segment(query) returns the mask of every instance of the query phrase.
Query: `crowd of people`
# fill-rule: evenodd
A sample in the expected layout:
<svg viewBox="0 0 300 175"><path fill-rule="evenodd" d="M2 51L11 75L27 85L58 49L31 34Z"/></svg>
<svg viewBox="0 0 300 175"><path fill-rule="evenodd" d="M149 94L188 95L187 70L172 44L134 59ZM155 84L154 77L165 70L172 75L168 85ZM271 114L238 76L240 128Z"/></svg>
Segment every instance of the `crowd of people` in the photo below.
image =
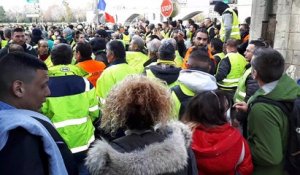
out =
<svg viewBox="0 0 300 175"><path fill-rule="evenodd" d="M46 174L69 175L104 174L138 174L142 175L167 174L212 175L257 175L281 175L292 172L284 166L289 136L289 125L288 114L272 104L262 103L254 103L256 99L262 97L277 101L292 101L300 97L300 86L284 73L285 62L281 54L272 48L262 39L249 40L250 18L239 24L237 11L222 2L218 2L213 9L222 16L221 24L216 24L209 18L205 18L203 22L197 23L190 18L185 26L182 21L169 20L157 25L144 20L129 26L116 25L112 31L102 24L94 30L81 24L62 27L34 25L29 29L23 26L5 27L0 29L1 42L0 63L0 174L28 174L35 175Z"/></svg>

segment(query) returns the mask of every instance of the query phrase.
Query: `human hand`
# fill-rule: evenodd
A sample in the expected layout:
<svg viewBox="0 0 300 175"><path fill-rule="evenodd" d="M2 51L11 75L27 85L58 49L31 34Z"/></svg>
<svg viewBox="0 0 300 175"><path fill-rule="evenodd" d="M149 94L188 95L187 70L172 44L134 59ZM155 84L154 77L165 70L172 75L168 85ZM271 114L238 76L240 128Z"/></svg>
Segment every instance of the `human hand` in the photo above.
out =
<svg viewBox="0 0 300 175"><path fill-rule="evenodd" d="M238 102L236 103L231 107L235 108L236 111L247 112L248 110L248 104L244 102Z"/></svg>

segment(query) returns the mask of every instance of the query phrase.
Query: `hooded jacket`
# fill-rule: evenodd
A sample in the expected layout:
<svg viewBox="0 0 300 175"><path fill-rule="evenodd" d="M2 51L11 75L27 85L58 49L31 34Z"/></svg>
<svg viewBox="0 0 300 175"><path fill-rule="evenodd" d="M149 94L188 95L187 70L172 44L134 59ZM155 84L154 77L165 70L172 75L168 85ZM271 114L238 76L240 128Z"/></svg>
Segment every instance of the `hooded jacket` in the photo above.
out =
<svg viewBox="0 0 300 175"><path fill-rule="evenodd" d="M178 79L179 84L180 88L185 95L190 96L195 96L195 94L205 91L216 90L217 86L215 77L208 73L206 73L202 71L185 69L186 70L181 70ZM180 101L174 92L172 92L172 96L175 102L175 111L177 115L175 116L178 116L180 111L181 103Z"/></svg>
<svg viewBox="0 0 300 175"><path fill-rule="evenodd" d="M128 135L118 139L118 141L114 141L113 145L118 144L120 149L114 149L111 144L104 141L97 141L89 151L88 156L86 160L86 164L89 170L92 175L107 175L105 174L114 175L143 175L166 174L168 173L173 174L187 174L185 170L187 171L189 154L188 153L188 149L190 145L191 137L191 132L187 126L179 122L172 122L167 125L159 127L153 132L148 133L147 136ZM131 140L132 137L138 137L138 139ZM141 144L142 141L145 144ZM120 145L123 145L121 149Z"/></svg>
<svg viewBox="0 0 300 175"><path fill-rule="evenodd" d="M193 135L192 148L195 154L196 159L199 172L199 175L233 175L236 173L243 175L250 175L253 170L251 155L249 147L246 141L242 136L239 131L227 124L223 125L209 128L202 125L199 125L194 131ZM242 153L244 149L244 155Z"/></svg>
<svg viewBox="0 0 300 175"><path fill-rule="evenodd" d="M174 61L160 60L159 60L155 63L153 63L149 65L149 66L145 68L146 76L151 77L155 77L161 80L166 82L169 87L173 87L173 86L177 85L177 80L179 76L179 71L180 73L181 68L176 67L176 65Z"/></svg>

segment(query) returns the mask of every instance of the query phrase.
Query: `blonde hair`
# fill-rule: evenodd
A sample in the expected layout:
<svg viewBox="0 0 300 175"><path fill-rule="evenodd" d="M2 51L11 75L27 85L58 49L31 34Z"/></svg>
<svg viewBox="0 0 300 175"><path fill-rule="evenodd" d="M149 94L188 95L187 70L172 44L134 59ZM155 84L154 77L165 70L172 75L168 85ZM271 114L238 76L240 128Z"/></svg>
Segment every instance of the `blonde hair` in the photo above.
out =
<svg viewBox="0 0 300 175"><path fill-rule="evenodd" d="M149 129L158 123L165 124L169 118L172 113L172 108L171 93L164 84L156 79L148 78L146 76L138 75L133 75L128 77L119 84L114 87L106 99L106 101L102 111L103 113L102 117L101 126L105 131L113 133L117 131L117 129L125 127L131 129Z"/></svg>

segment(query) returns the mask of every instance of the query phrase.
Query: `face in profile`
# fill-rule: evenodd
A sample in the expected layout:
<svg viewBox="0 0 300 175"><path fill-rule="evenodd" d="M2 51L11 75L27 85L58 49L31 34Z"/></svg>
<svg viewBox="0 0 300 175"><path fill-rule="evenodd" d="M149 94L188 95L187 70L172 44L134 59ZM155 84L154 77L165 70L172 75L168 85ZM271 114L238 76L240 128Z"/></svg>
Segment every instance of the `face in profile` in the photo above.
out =
<svg viewBox="0 0 300 175"><path fill-rule="evenodd" d="M39 111L41 109L42 105L42 103L46 101L46 97L50 95L50 91L48 85L48 83L49 79L47 70L37 70L35 75L31 82L25 83L24 81L24 84L23 89L24 87L23 99L26 99L26 104L24 104L23 108L35 111Z"/></svg>

